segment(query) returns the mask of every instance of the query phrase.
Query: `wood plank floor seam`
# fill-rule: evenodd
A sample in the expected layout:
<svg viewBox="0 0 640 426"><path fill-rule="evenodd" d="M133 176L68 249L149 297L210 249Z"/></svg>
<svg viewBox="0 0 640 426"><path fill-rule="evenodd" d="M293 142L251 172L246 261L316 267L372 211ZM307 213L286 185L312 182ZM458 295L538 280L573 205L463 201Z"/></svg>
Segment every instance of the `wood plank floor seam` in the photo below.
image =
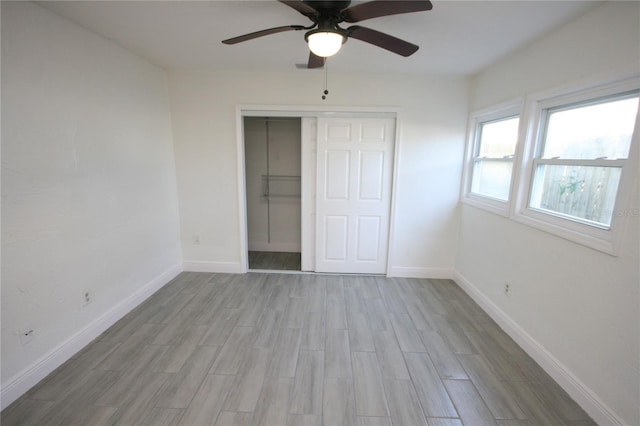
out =
<svg viewBox="0 0 640 426"><path fill-rule="evenodd" d="M141 424L195 426L205 425L332 426L347 425L372 426L475 426L479 424L510 425L596 425L591 418L471 299L453 281L362 276L279 274L237 274L184 272L177 277L0 413L2 426L71 424L94 425Z"/></svg>

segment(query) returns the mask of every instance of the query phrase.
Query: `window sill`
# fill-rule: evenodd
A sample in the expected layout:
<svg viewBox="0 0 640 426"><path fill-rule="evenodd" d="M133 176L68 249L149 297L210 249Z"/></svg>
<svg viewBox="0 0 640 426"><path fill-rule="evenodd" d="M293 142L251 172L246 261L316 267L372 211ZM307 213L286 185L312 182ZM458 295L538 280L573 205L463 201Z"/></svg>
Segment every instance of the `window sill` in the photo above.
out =
<svg viewBox="0 0 640 426"><path fill-rule="evenodd" d="M509 212L510 206L509 202L489 197L469 193L461 198L461 202L465 204L473 206L505 217L509 217Z"/></svg>
<svg viewBox="0 0 640 426"><path fill-rule="evenodd" d="M527 208L521 211L517 211L513 216L514 220L523 224L548 233L555 236L607 254L616 257L618 256L619 246L618 242L620 233L618 228L623 226L622 220L614 221L617 232L613 228L608 230L595 227L550 215Z"/></svg>

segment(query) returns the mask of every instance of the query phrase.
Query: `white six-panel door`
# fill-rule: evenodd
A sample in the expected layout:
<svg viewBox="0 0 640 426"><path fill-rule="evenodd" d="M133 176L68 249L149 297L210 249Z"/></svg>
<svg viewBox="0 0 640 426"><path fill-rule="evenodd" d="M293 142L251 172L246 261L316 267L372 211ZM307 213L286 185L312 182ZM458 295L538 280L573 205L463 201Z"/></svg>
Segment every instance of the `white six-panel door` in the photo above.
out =
<svg viewBox="0 0 640 426"><path fill-rule="evenodd" d="M316 272L383 274L386 272L389 231L392 171L395 133L395 119L385 118L318 118L317 155L316 232Z"/></svg>

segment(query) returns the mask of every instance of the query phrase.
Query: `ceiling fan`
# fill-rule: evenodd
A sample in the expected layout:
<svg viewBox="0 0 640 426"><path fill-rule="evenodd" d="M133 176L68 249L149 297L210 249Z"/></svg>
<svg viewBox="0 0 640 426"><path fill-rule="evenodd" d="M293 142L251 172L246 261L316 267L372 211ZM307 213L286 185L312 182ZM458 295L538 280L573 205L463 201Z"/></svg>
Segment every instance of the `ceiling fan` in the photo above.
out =
<svg viewBox="0 0 640 426"><path fill-rule="evenodd" d="M378 17L414 12L431 10L433 6L429 0L375 0L350 6L351 0L332 1L328 0L277 0L294 9L311 20L313 24L308 26L292 25L276 27L250 33L221 41L222 43L231 45L268 35L293 30L297 31L306 30L305 37L310 49L310 53L307 68L319 68L323 66L327 57L334 55L349 38L354 38L369 43L405 57L410 56L418 50L419 46L373 29L356 25L343 28L338 24L345 23L354 23Z"/></svg>

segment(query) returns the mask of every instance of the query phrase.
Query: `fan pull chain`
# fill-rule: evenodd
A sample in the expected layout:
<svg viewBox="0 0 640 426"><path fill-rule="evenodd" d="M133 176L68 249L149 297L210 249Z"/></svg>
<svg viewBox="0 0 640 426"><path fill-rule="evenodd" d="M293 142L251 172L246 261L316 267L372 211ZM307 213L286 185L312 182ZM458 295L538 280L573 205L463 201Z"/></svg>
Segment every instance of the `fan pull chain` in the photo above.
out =
<svg viewBox="0 0 640 426"><path fill-rule="evenodd" d="M329 94L328 87L328 58L325 58L325 62L324 66L325 70L324 89L322 97L323 100L325 100L327 95Z"/></svg>

